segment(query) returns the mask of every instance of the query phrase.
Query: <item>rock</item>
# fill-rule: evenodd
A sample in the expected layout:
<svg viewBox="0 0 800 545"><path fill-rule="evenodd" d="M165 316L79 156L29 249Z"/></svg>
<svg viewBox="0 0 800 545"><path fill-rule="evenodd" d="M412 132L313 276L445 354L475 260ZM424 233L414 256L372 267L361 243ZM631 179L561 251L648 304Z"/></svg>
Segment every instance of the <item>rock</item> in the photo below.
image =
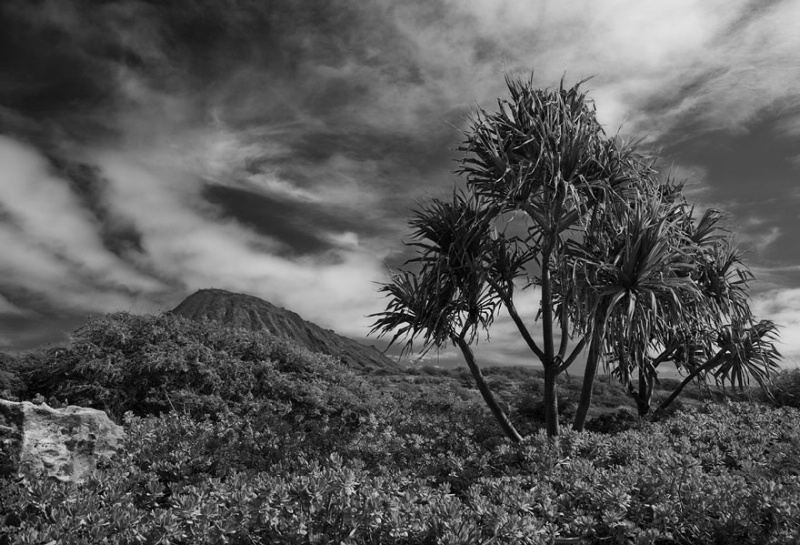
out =
<svg viewBox="0 0 800 545"><path fill-rule="evenodd" d="M109 458L120 449L125 431L109 419L105 412L94 409L74 406L58 409L51 408L46 404L36 404L29 402L16 402L0 399L0 476L17 475L22 471L38 473L64 481L82 482L96 466L98 458Z"/></svg>

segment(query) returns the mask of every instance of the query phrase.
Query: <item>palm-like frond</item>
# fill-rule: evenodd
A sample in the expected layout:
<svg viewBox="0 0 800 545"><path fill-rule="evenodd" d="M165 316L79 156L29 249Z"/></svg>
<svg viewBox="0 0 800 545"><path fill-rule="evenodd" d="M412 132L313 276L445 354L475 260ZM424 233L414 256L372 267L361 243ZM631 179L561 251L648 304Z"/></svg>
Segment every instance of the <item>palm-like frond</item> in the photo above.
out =
<svg viewBox="0 0 800 545"><path fill-rule="evenodd" d="M749 305L748 284L753 277L742 261L742 254L732 243L730 238L723 236L715 226L720 217L719 213L707 211L696 225L690 223L683 230L694 245L693 258L695 266L690 275L700 290L701 297L691 301L687 301L684 326L675 330L667 344L675 341L679 347L670 358L679 368L686 368L689 372L715 357L720 349L718 341L720 333L732 323L753 325L753 318Z"/></svg>
<svg viewBox="0 0 800 545"><path fill-rule="evenodd" d="M713 373L716 380L721 384L730 383L733 387L744 388L753 379L763 388L770 380L771 375L778 371L781 356L775 345L778 336L777 325L766 319L752 325L741 323L730 324L719 331L717 342L723 355L718 366L714 368Z"/></svg>
<svg viewBox="0 0 800 545"><path fill-rule="evenodd" d="M650 341L656 333L672 328L681 323L686 302L700 297L698 287L690 275L695 266L688 251L688 243L674 216L676 204L664 201L657 192L642 193L633 201L612 203L600 214L596 214L585 239L570 241L568 255L573 267L574 283L580 287L579 298L587 302L592 315L601 309L608 324L608 336L616 342L633 337Z"/></svg>
<svg viewBox="0 0 800 545"><path fill-rule="evenodd" d="M410 221L413 231L411 245L418 248L418 256L408 261L406 265L416 265L416 272L402 270L393 274L390 282L382 285L380 290L390 298L385 311L377 314L371 333L382 335L395 331L391 345L401 337L409 338L405 348L410 349L415 338L422 338L425 349L445 344L457 337L471 340L479 329L487 329L493 321L500 299L488 279L492 269L486 266L487 254L495 245L491 230L492 209L465 195L456 193L451 203L434 199L421 208Z"/></svg>
<svg viewBox="0 0 800 545"><path fill-rule="evenodd" d="M607 137L597 120L594 106L580 90L580 83L572 87L542 90L533 88L530 82L506 78L511 100L499 100L498 111L491 115L480 109L460 149L467 153L458 173L466 175L468 187L477 194L497 203L503 211L522 209L532 218L537 234L552 237L577 225L596 202L609 198L609 193L622 192L638 183L642 173L651 171L650 161L636 152L634 146L624 145L620 140Z"/></svg>
<svg viewBox="0 0 800 545"><path fill-rule="evenodd" d="M774 323L765 320L753 325L743 322L729 324L720 328L716 341L718 351L711 357L702 362L692 360L684 365L684 369L690 371L681 383L661 404L658 410L662 411L676 398L687 384L693 380L705 380L707 374L712 374L719 384L729 383L733 386L742 389L753 379L763 388L770 382L772 373L778 370L781 357L773 342L777 337L777 330Z"/></svg>

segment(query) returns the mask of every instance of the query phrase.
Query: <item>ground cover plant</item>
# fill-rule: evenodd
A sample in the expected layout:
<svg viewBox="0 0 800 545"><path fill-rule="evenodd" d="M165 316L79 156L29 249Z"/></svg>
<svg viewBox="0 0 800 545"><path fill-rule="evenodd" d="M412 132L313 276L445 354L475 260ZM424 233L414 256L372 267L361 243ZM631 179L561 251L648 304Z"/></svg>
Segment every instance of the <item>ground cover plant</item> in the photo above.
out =
<svg viewBox="0 0 800 545"><path fill-rule="evenodd" d="M257 334L174 318L118 314L100 318L77 332L71 347L23 358L24 396L34 396L33 382L52 388L45 392L54 405L68 401L61 396L81 394L83 404L107 407L127 430L126 449L83 484L60 483L29 475L0 482L0 543L193 543L554 543L553 539L586 543L789 543L800 538L800 414L797 409L750 402L693 404L661 421L641 420L628 410L636 425L618 433L564 432L554 440L532 425L519 445L506 441L476 391L463 386L463 371L419 370L404 376L358 376L334 360ZM151 384L169 384L169 389L128 387L116 377L126 366L146 365L135 350L123 355L128 342L140 342L153 359L170 356L169 364L149 366ZM525 404L510 394L532 374L527 369L488 370L488 380L503 378L510 412ZM373 387L378 379L389 381L385 390ZM95 358L70 359L72 351ZM236 391L221 384L238 379ZM56 371L71 380L53 382ZM416 382L420 377L449 380ZM84 389L83 379L97 386Z"/></svg>

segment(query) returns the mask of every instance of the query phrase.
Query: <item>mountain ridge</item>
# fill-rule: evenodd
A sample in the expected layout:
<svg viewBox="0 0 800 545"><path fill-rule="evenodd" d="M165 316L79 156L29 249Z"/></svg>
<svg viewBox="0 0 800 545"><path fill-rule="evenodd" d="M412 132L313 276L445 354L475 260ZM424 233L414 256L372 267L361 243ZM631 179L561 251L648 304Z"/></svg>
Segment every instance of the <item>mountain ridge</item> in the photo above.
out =
<svg viewBox="0 0 800 545"><path fill-rule="evenodd" d="M232 327L244 328L253 331L264 331L271 335L293 341L310 350L340 358L345 365L357 370L400 369L400 365L385 355L373 346L368 346L324 328L302 318L299 314L252 295L237 293L215 288L200 289L186 298L169 313L197 321L205 319L216 321Z"/></svg>

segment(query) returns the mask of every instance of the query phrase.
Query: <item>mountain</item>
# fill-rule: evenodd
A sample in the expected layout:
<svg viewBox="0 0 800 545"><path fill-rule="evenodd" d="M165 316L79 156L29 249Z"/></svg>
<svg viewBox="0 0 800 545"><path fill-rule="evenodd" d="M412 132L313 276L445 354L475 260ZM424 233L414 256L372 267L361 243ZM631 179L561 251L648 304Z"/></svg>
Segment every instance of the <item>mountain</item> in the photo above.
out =
<svg viewBox="0 0 800 545"><path fill-rule="evenodd" d="M381 353L377 348L361 344L354 340L338 335L331 330L326 330L290 311L276 306L260 298L219 289L202 289L189 296L170 312L174 314L197 321L205 319L217 321L232 327L238 327L256 331L265 331L275 336L291 340L313 351L338 357L349 367L359 370L390 369L400 369L399 364Z"/></svg>

